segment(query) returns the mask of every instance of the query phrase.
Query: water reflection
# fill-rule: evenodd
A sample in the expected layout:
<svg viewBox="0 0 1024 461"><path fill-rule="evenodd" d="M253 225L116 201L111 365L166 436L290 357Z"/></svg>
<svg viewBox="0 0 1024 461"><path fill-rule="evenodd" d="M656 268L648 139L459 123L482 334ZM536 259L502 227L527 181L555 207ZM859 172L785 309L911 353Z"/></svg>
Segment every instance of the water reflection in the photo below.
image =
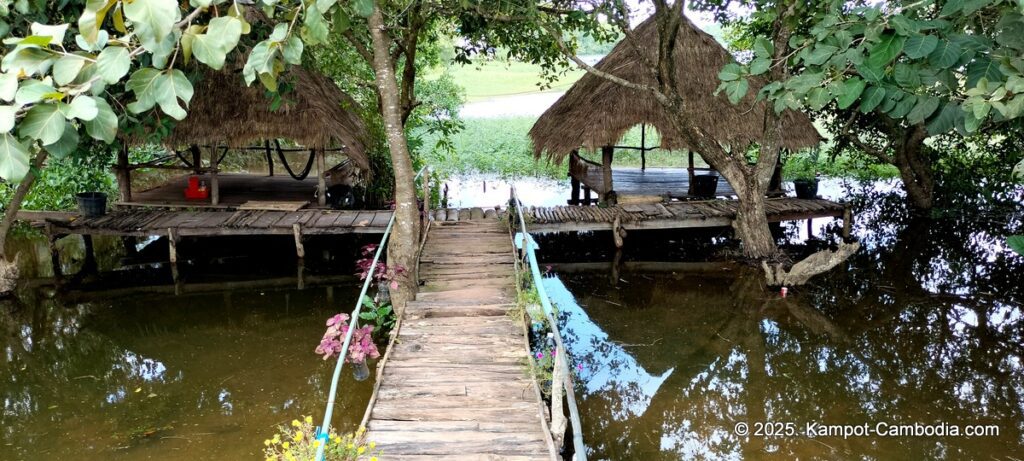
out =
<svg viewBox="0 0 1024 461"><path fill-rule="evenodd" d="M1005 249L1002 238L1023 228L1020 208L980 206L966 214L925 218L904 214L898 197L870 189L858 196L853 185L847 198L858 202L860 217L854 231L865 247L844 266L783 299L765 290L758 272L628 272L610 281L606 273L563 273L546 281L549 292L556 293L563 315L565 336L576 359L584 366L579 376L585 438L594 459L1012 459L1024 450L1024 313L1024 285L1020 281L1024 260ZM887 422L895 424L991 424L1000 427L998 437L743 437L733 433L736 422L794 422L802 433L807 423L852 424ZM549 244L544 257L559 261L558 249ZM662 255L678 254L681 250L663 248ZM787 229L794 243L800 233Z"/></svg>

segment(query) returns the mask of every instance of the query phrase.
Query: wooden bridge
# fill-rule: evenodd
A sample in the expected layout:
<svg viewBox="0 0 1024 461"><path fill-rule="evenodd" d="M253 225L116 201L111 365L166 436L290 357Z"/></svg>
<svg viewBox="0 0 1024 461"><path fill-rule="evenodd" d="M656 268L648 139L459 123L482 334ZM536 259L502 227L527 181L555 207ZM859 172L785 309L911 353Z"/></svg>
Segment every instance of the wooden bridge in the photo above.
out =
<svg viewBox="0 0 1024 461"><path fill-rule="evenodd" d="M393 345L379 366L378 390L367 412L368 439L376 442L388 460L474 460L483 459L522 460L557 459L546 421L545 411L539 388L528 371L529 352L524 322L508 312L516 307L515 258L508 227L495 218L479 220L436 223L430 228L420 261L421 288L416 300L408 304Z"/></svg>

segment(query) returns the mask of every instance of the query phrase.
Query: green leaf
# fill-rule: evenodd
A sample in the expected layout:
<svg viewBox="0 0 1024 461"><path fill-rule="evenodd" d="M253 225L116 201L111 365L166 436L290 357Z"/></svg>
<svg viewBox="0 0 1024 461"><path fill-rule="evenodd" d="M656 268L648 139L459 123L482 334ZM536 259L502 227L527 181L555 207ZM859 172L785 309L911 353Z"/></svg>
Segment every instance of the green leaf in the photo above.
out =
<svg viewBox="0 0 1024 461"><path fill-rule="evenodd" d="M57 104L37 104L28 111L19 126L19 136L40 140L43 145L51 144L59 140L62 135L66 125L65 118Z"/></svg>
<svg viewBox="0 0 1024 461"><path fill-rule="evenodd" d="M888 112L888 115L893 118L904 118L917 104L917 97L910 95L904 95L895 105L892 110Z"/></svg>
<svg viewBox="0 0 1024 461"><path fill-rule="evenodd" d="M945 17L953 15L962 10L964 5L964 0L947 0L943 6L942 10L940 12L940 17Z"/></svg>
<svg viewBox="0 0 1024 461"><path fill-rule="evenodd" d="M86 62L82 57L74 55L66 55L56 61L53 67L53 80L59 85L63 86L74 81L80 71Z"/></svg>
<svg viewBox="0 0 1024 461"><path fill-rule="evenodd" d="M109 143L113 142L117 134L118 126L118 119L108 103L104 99L98 98L95 101L97 109L97 116L91 120L84 123L87 132L92 138Z"/></svg>
<svg viewBox="0 0 1024 461"><path fill-rule="evenodd" d="M983 8L989 5L993 0L964 0L963 13L965 16L970 15Z"/></svg>
<svg viewBox="0 0 1024 461"><path fill-rule="evenodd" d="M939 113L928 122L927 127L929 134L936 135L948 132L955 128L959 119L963 116L963 112L960 106L953 102L948 102Z"/></svg>
<svg viewBox="0 0 1024 461"><path fill-rule="evenodd" d="M921 80L917 68L907 64L902 63L898 63L894 66L893 77L897 84L908 89L913 89L919 87L921 84Z"/></svg>
<svg viewBox="0 0 1024 461"><path fill-rule="evenodd" d="M46 36L50 37L50 44L58 45L63 43L69 24L63 24L55 26L41 24L33 22L30 27L33 36Z"/></svg>
<svg viewBox="0 0 1024 461"><path fill-rule="evenodd" d="M802 94L806 93L812 88L820 85L824 78L824 73L804 73L791 78L785 82L785 87L797 93Z"/></svg>
<svg viewBox="0 0 1024 461"><path fill-rule="evenodd" d="M162 111L176 120L182 120L187 116L187 112L182 107L179 102L180 99L187 107L193 95L193 87L183 72L177 69L172 69L167 72L161 73L157 80L155 90L155 98Z"/></svg>
<svg viewBox="0 0 1024 461"><path fill-rule="evenodd" d="M838 49L838 47L822 44L817 44L809 54L805 58L805 63L812 65L820 65L826 62Z"/></svg>
<svg viewBox="0 0 1024 461"><path fill-rule="evenodd" d="M55 93L56 89L51 85L38 80L26 80L17 91L14 99L16 103L21 106L25 106L39 102L49 95Z"/></svg>
<svg viewBox="0 0 1024 461"><path fill-rule="evenodd" d="M43 146L51 155L57 158L62 158L74 152L78 145L79 141L79 137L77 131L69 122L65 122L66 126L60 139L56 142L52 144Z"/></svg>
<svg viewBox="0 0 1024 461"><path fill-rule="evenodd" d="M758 58L764 58L770 61L774 56L774 44L770 41L760 36L755 38L755 41L753 47L753 51Z"/></svg>
<svg viewBox="0 0 1024 461"><path fill-rule="evenodd" d="M807 107L815 111L820 110L824 107L831 101L832 97L831 93L826 88L816 87L807 92Z"/></svg>
<svg viewBox="0 0 1024 461"><path fill-rule="evenodd" d="M734 81L739 79L742 73L742 69L737 63L731 63L724 66L719 73L718 77L721 81L726 82Z"/></svg>
<svg viewBox="0 0 1024 461"><path fill-rule="evenodd" d="M863 113L869 113L879 106L886 94L886 90L882 87L876 86L870 86L865 90L859 109Z"/></svg>
<svg viewBox="0 0 1024 461"><path fill-rule="evenodd" d="M103 49L99 54L96 61L97 72L106 83L113 84L119 81L129 72L131 61L127 48L118 46L112 46Z"/></svg>
<svg viewBox="0 0 1024 461"><path fill-rule="evenodd" d="M257 43L250 52L243 70L243 75L247 84L251 84L256 79L258 74L269 73L273 71L274 65L276 58L277 46L274 46L272 41L268 39Z"/></svg>
<svg viewBox="0 0 1024 461"><path fill-rule="evenodd" d="M771 61L765 58L755 58L750 64L750 75L758 75L762 74L767 71L770 67Z"/></svg>
<svg viewBox="0 0 1024 461"><path fill-rule="evenodd" d="M926 57L935 50L938 45L938 38L933 35L915 35L907 39L904 49L904 53L911 59L918 59Z"/></svg>
<svg viewBox="0 0 1024 461"><path fill-rule="evenodd" d="M373 13L374 5L374 0L353 0L352 4L353 10L357 15L364 17L369 17Z"/></svg>
<svg viewBox="0 0 1024 461"><path fill-rule="evenodd" d="M999 68L999 63L993 60L984 57L980 57L969 63L966 69L967 81L967 87L974 87L983 77L991 82L1002 81L1003 75Z"/></svg>
<svg viewBox="0 0 1024 461"><path fill-rule="evenodd" d="M19 108L18 106L4 105L0 105L0 133L7 133L11 131L15 125L16 115Z"/></svg>
<svg viewBox="0 0 1024 461"><path fill-rule="evenodd" d="M0 100L11 102L13 100L18 89L18 81L16 73L6 73L1 75L0 76Z"/></svg>
<svg viewBox="0 0 1024 461"><path fill-rule="evenodd" d="M872 47L869 53L867 64L873 68L880 69L885 67L902 52L904 44L904 37L889 33L885 33L880 37L879 42Z"/></svg>
<svg viewBox="0 0 1024 461"><path fill-rule="evenodd" d="M0 177L7 181L14 183L20 182L29 171L29 154L27 150L14 136L5 133L0 136Z"/></svg>
<svg viewBox="0 0 1024 461"><path fill-rule="evenodd" d="M993 105L1005 119L1013 119L1021 116L1024 111L1024 94L1015 97L1004 102L994 102Z"/></svg>
<svg viewBox="0 0 1024 461"><path fill-rule="evenodd" d="M329 33L326 21L322 13L317 7L314 2L304 11L304 21L301 33L303 40L311 44L318 44L326 41Z"/></svg>
<svg viewBox="0 0 1024 461"><path fill-rule="evenodd" d="M298 38L299 37L292 36L285 41L282 47L282 55L286 63L294 65L298 65L301 64L301 58L304 47L303 41Z"/></svg>
<svg viewBox="0 0 1024 461"><path fill-rule="evenodd" d="M1022 256L1024 256L1024 235L1015 235L1007 238L1007 244L1013 251Z"/></svg>
<svg viewBox="0 0 1024 461"><path fill-rule="evenodd" d="M226 16L212 19L207 30L204 34L195 35L191 42L192 52L197 60L217 70L223 67L227 54L236 47L242 32L242 22L234 17Z"/></svg>
<svg viewBox="0 0 1024 461"><path fill-rule="evenodd" d="M917 102L912 110L907 115L907 121L912 124L916 124L923 123L925 119L929 117L938 108L940 101L937 97L921 95L917 97Z"/></svg>
<svg viewBox="0 0 1024 461"><path fill-rule="evenodd" d="M732 104L736 104L748 93L749 85L748 80L745 78L726 83L726 92L729 100Z"/></svg>
<svg viewBox="0 0 1024 461"><path fill-rule="evenodd" d="M50 67L54 60L52 53L33 47L19 47L14 50L4 55L0 69L4 72L17 75L22 74L29 76L37 74L45 74Z"/></svg>
<svg viewBox="0 0 1024 461"><path fill-rule="evenodd" d="M859 74L866 80L872 82L879 82L884 79L885 76L883 68L880 67L878 68L870 66L866 64L856 65L855 67Z"/></svg>
<svg viewBox="0 0 1024 461"><path fill-rule="evenodd" d="M838 96L837 101L837 106L841 109L847 109L855 102L856 102L866 87L866 82L857 77L853 77L844 81L841 88L841 92Z"/></svg>
<svg viewBox="0 0 1024 461"><path fill-rule="evenodd" d="M78 95L67 107L65 117L69 119L74 118L84 121L88 121L94 119L98 113L98 109L96 99L86 95Z"/></svg>
<svg viewBox="0 0 1024 461"><path fill-rule="evenodd" d="M941 40L930 54L928 58L931 65L941 68L949 68L957 63L962 53L962 49L957 43L947 40Z"/></svg>
<svg viewBox="0 0 1024 461"><path fill-rule="evenodd" d="M106 15L110 8L116 4L118 0L87 0L83 12L78 21L79 29L80 33L88 43L94 43L98 40L100 29L100 25L104 22Z"/></svg>
<svg viewBox="0 0 1024 461"><path fill-rule="evenodd" d="M160 49L160 44L171 32L175 23L181 19L178 6L176 0L135 0L122 4L125 17L133 23L134 30L146 50L152 52Z"/></svg>
<svg viewBox="0 0 1024 461"><path fill-rule="evenodd" d="M910 36L919 31L920 27L915 20L910 19L900 14L896 14L889 19L890 24L899 35Z"/></svg>
<svg viewBox="0 0 1024 461"><path fill-rule="evenodd" d="M135 93L136 101L131 103L127 106L130 111L134 113L140 113L151 109L156 103L156 83L161 74L159 70L151 68L142 68L133 73L126 84L126 89Z"/></svg>

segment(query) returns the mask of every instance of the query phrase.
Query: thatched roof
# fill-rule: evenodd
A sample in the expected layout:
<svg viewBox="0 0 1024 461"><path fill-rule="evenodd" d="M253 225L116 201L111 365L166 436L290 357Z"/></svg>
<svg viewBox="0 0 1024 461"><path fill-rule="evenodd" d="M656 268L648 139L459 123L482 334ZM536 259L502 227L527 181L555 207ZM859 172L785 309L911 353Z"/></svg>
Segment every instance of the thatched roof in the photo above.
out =
<svg viewBox="0 0 1024 461"><path fill-rule="evenodd" d="M264 87L257 82L246 87L240 72L241 62L234 66L229 63L222 71L205 71L194 85L194 91L187 117L176 125L165 142L171 145L214 144L243 147L262 140L287 139L307 148L344 148L345 153L361 168L368 169L369 163L366 151L367 135L365 125L355 111L357 104L352 98L343 92L327 77L315 71L299 66L292 66L279 79L283 87L286 82L290 89L281 93L283 102L277 110L271 110L271 100L266 96Z"/></svg>
<svg viewBox="0 0 1024 461"><path fill-rule="evenodd" d="M654 126L661 136L661 147L668 149L688 149L700 152L677 135L659 102L649 93L628 88L588 72L542 115L529 132L536 157L545 154L559 162L573 150L580 148L593 149L616 144L630 128L642 123ZM684 17L681 22L677 45L674 54L680 94L688 98L689 117L708 136L726 146L744 148L763 138L765 102L755 102L755 95L764 83L761 79L752 80L748 94L738 105L731 104L724 93L713 96L719 84L718 73L725 64L733 61L733 57L712 37L695 26L689 19ZM655 81L632 45L623 40L594 68L634 82L655 85ZM794 150L817 145L820 139L809 119L802 113L786 110L784 116L783 147ZM657 62L658 34L656 22L651 18L635 28L634 33L651 62Z"/></svg>

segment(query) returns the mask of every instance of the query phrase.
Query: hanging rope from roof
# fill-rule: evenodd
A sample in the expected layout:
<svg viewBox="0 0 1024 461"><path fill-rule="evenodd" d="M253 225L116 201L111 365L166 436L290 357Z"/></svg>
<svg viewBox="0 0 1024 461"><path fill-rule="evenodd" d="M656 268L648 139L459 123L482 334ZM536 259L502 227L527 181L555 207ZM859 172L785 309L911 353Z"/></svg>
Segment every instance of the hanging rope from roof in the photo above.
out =
<svg viewBox="0 0 1024 461"><path fill-rule="evenodd" d="M303 170L298 175L293 171L284 155L283 151L278 140L274 141L278 156L285 169L291 177L297 180L304 180L310 173L315 155L315 151L310 149L309 157Z"/></svg>

